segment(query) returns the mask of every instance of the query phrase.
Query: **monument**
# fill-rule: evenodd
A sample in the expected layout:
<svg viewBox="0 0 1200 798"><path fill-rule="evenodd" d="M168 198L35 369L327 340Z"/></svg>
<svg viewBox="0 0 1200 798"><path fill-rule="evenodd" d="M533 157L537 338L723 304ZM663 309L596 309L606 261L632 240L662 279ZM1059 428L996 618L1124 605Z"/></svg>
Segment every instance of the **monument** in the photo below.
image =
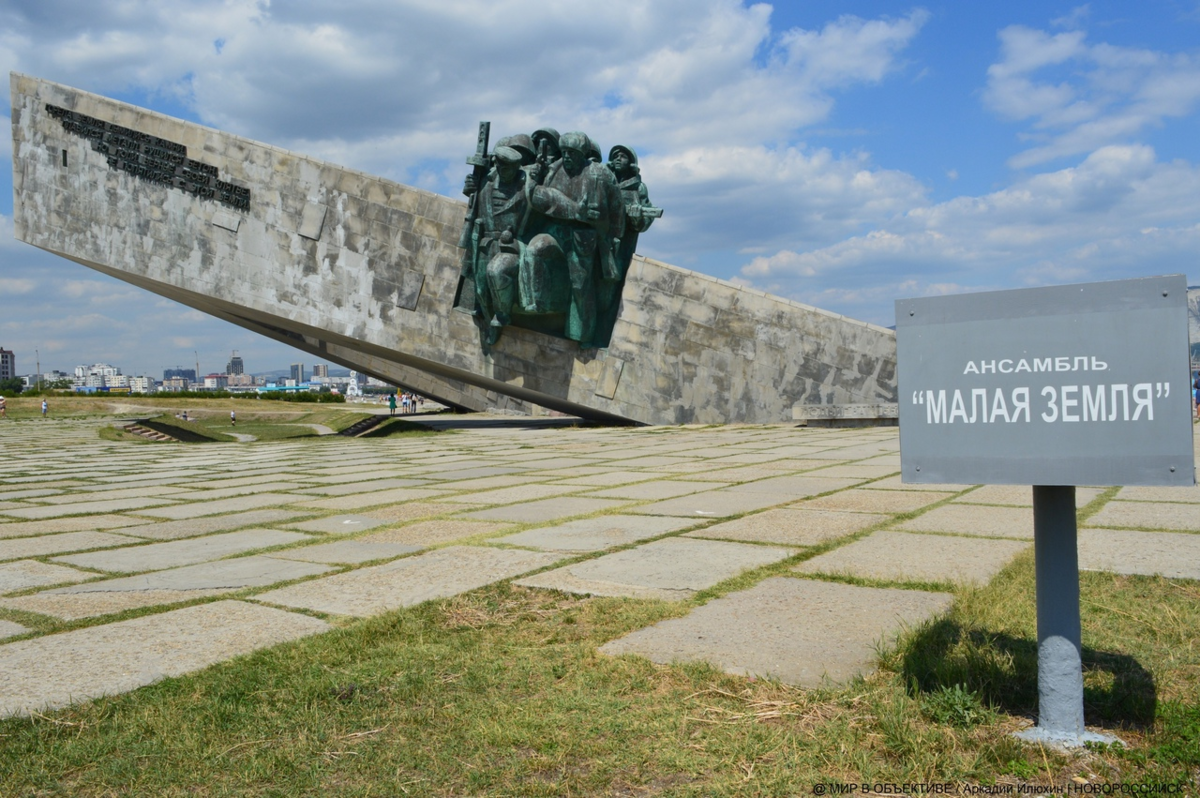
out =
<svg viewBox="0 0 1200 798"><path fill-rule="evenodd" d="M647 424L777 422L805 416L805 408L884 406L897 400L894 332L636 255L637 238L661 215L641 183L633 147L612 146L606 166L596 143L583 133L557 134L549 128L500 140L490 153L483 135L466 188L468 204L34 77L11 74L15 235L20 240L331 361L465 409L551 410L603 421Z"/></svg>

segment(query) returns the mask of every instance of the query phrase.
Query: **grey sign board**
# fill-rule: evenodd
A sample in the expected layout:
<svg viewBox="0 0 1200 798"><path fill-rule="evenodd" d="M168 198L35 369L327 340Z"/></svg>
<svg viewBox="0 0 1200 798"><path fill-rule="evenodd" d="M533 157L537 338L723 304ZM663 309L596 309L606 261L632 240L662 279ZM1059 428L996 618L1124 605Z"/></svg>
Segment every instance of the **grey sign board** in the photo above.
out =
<svg viewBox="0 0 1200 798"><path fill-rule="evenodd" d="M1191 485L1195 483L1189 360L1186 278L1179 275L1120 281L896 301L899 405L902 481L916 483L1063 485Z"/></svg>

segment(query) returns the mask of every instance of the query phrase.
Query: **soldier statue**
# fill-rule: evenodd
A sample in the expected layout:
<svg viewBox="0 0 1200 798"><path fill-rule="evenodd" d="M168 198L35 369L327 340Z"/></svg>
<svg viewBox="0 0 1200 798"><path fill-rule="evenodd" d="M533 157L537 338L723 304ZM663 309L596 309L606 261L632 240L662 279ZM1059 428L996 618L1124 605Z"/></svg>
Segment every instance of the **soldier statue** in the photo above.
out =
<svg viewBox="0 0 1200 798"><path fill-rule="evenodd" d="M576 340L583 350L607 346L618 311L624 281L639 235L663 212L651 205L631 147L612 147L607 165L600 163L600 147L582 131L560 135L550 127L503 138L490 155L485 152L489 123L481 123L478 153L467 161L476 168L463 185L471 203L460 244L464 247L463 277L466 284L455 304L478 317L485 349L491 349L506 326L514 324Z"/></svg>

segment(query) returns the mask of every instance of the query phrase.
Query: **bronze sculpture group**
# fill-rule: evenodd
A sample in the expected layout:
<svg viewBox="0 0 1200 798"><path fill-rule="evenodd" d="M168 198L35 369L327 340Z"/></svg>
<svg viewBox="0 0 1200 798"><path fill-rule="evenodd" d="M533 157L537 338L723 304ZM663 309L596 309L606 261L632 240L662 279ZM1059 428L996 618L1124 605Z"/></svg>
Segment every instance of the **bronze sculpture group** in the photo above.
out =
<svg viewBox="0 0 1200 798"><path fill-rule="evenodd" d="M599 146L583 132L561 134L550 128L500 139L490 156L487 152L489 123L481 123L477 153L467 161L475 168L463 187L470 204L460 243L464 250L462 289L456 304L478 318L485 348L495 344L505 326L516 325L576 340L582 349L607 347L618 314L621 293L638 238L663 212L651 204L632 148L621 145L611 148L607 164L602 164Z"/></svg>

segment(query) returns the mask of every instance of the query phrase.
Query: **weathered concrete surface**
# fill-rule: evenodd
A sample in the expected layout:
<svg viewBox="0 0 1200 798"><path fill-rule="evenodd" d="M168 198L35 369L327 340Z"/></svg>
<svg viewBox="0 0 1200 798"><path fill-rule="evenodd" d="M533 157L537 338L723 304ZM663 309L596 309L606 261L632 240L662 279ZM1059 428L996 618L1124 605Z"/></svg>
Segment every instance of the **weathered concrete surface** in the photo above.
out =
<svg viewBox="0 0 1200 798"><path fill-rule="evenodd" d="M744 572L782 560L794 554L793 550L769 546L755 546L720 541L667 538L635 548L622 551L518 580L515 584L528 587L539 587L575 593L609 596L625 596L674 600L687 598L704 589Z"/></svg>
<svg viewBox="0 0 1200 798"><path fill-rule="evenodd" d="M843 574L858 577L894 581L950 582L973 584L985 584L1029 544L1020 541L962 537L946 535L926 535L903 532L877 531L868 536L799 564L793 570L803 573Z"/></svg>
<svg viewBox="0 0 1200 798"><path fill-rule="evenodd" d="M832 539L855 533L889 519L889 515L789 508L779 508L747 516L686 534L687 537L733 540L749 542L770 543L792 546L815 546Z"/></svg>
<svg viewBox="0 0 1200 798"><path fill-rule="evenodd" d="M658 536L694 525L696 521L666 517L619 515L606 515L582 519L555 526L531 530L495 539L497 543L554 551L584 552L601 550L629 544L646 538Z"/></svg>
<svg viewBox="0 0 1200 798"><path fill-rule="evenodd" d="M254 598L271 603L341 615L366 616L454 595L551 564L558 559L558 555L536 552L455 546L377 566L369 567L260 594Z"/></svg>
<svg viewBox="0 0 1200 798"><path fill-rule="evenodd" d="M1123 574L1159 575L1167 577L1200 580L1200 535L1181 532L1149 532L1129 530L1084 529L1079 532L1078 546L1079 566L1081 570L1106 571Z"/></svg>
<svg viewBox="0 0 1200 798"><path fill-rule="evenodd" d="M663 665L678 661L707 661L732 674L770 677L805 687L844 682L869 669L876 655L876 640L888 641L904 628L947 610L954 595L910 590L869 588L801 579L778 577L767 579L752 588L711 601L682 618L666 620L604 645L600 650L607 655L638 654Z"/></svg>
<svg viewBox="0 0 1200 798"><path fill-rule="evenodd" d="M328 625L320 619L236 601L224 601L0 646L0 717L25 714L63 706L85 699L117 694L173 676L178 676L243 653L327 630Z"/></svg>
<svg viewBox="0 0 1200 798"><path fill-rule="evenodd" d="M463 203L15 72L11 77L14 179L14 223L16 238L329 360L412 388L450 404L468 408L544 406L576 415L656 424L788 421L796 404L873 404L896 401L894 332L637 256L631 265L612 342L607 350L580 350L574 342L510 327L490 354L483 353L473 319L452 309L458 284ZM248 210L240 210L110 168L103 156L46 110L48 104L186 146L187 156L216 169L220 179L251 190Z"/></svg>
<svg viewBox="0 0 1200 798"><path fill-rule="evenodd" d="M256 549L274 547L310 539L302 534L273 530L251 529L241 531L175 541L96 552L55 557L53 561L102 571L132 573L164 569L209 561Z"/></svg>

